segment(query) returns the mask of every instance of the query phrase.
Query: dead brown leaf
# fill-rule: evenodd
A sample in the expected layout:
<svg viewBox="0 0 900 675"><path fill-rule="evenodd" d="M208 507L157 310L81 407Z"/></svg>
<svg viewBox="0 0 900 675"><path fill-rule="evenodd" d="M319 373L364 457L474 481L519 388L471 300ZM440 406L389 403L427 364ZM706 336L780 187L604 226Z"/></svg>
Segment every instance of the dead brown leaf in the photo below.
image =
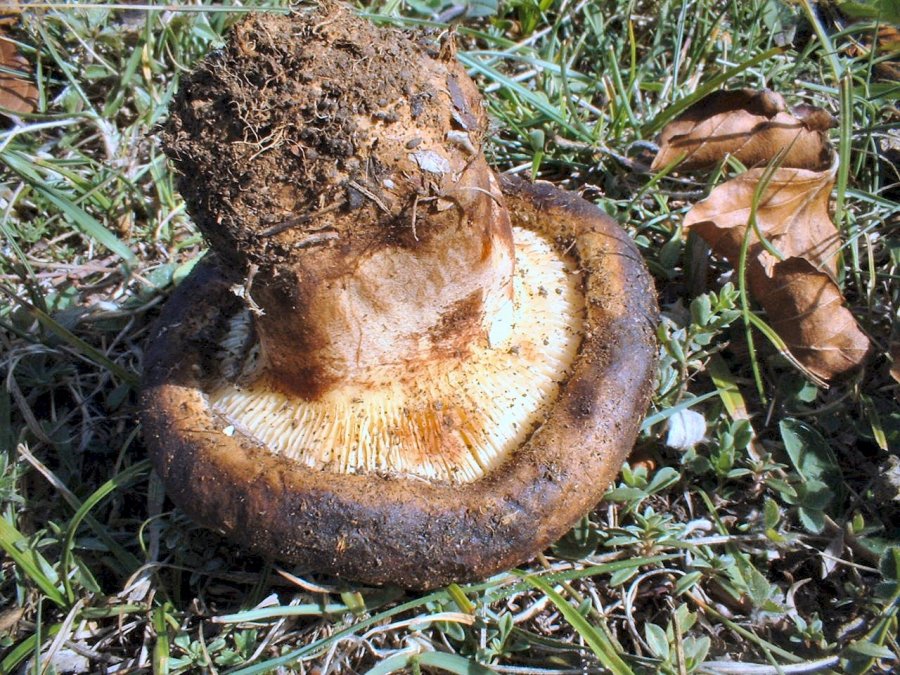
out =
<svg viewBox="0 0 900 675"><path fill-rule="evenodd" d="M20 17L21 11L19 0L3 0L3 3L0 7L0 27L5 26L9 26L17 23Z"/></svg>
<svg viewBox="0 0 900 675"><path fill-rule="evenodd" d="M880 25L875 35L864 38L860 42L852 41L846 51L852 56L862 60L871 60L874 72L879 79L895 82L900 80L900 27L888 24Z"/></svg>
<svg viewBox="0 0 900 675"><path fill-rule="evenodd" d="M660 148L651 166L651 170L658 170L682 158L679 168L686 171L710 168L730 153L748 167L769 163L780 151L784 151L779 166L819 170L827 168L832 163L833 153L825 132L834 125L834 119L827 111L811 106L801 106L791 114L782 96L769 90L742 89L714 92L691 106L662 130L660 137Z"/></svg>
<svg viewBox="0 0 900 675"><path fill-rule="evenodd" d="M30 65L26 59L20 55L15 44L8 39L4 32L0 29L0 84L0 107L16 114L30 113L36 109L38 101L38 91L33 81L26 76L30 69ZM11 70L23 75L13 74Z"/></svg>
<svg viewBox="0 0 900 675"><path fill-rule="evenodd" d="M808 259L818 268L834 276L837 269L837 256L840 246L839 234L828 213L830 195L834 182L834 171L813 171L781 168L774 170L761 191L757 204L756 221L759 232L785 257L802 257ZM685 218L685 226L693 229L706 240L715 251L736 265L750 218L753 201L760 182L766 174L767 169L752 169L715 188L708 197L694 206ZM750 231L750 248L762 253L763 249L756 234ZM765 266L770 267L776 259L766 252Z"/></svg>
<svg viewBox="0 0 900 675"><path fill-rule="evenodd" d="M773 171L764 185L760 186L766 175L766 169L753 169L717 187L708 198L695 205L685 217L685 227L695 231L708 242L712 250L738 267L743 239L749 237L746 264L746 276L750 293L766 310L771 327L782 337L792 354L802 365L819 378L829 380L858 366L865 358L870 348L869 340L859 328L849 310L843 306L843 298L835 281L840 243L838 232L829 215L828 205L835 174L834 168L821 172L781 168ZM775 255L765 247L749 224L755 198L757 228L780 255Z"/></svg>
<svg viewBox="0 0 900 675"><path fill-rule="evenodd" d="M18 623L24 616L25 610L21 608L16 607L0 611L0 634L8 634L14 631L15 628Z"/></svg>
<svg viewBox="0 0 900 675"><path fill-rule="evenodd" d="M811 372L826 381L857 368L865 359L871 348L867 337L859 328L850 310L843 305L844 299L837 285L829 274L817 269L803 258L793 257L775 263L771 272L750 268L749 289L768 315L770 325L784 341L792 355Z"/></svg>

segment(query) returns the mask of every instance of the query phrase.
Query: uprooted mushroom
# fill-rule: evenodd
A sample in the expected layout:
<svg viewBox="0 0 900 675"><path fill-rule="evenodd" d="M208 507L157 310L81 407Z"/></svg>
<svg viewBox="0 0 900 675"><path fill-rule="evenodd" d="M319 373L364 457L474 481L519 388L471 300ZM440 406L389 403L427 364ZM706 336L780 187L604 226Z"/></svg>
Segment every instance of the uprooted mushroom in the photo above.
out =
<svg viewBox="0 0 900 675"><path fill-rule="evenodd" d="M212 250L172 295L147 354L143 399L145 433L155 464L173 500L194 519L264 554L367 583L423 588L487 575L525 561L559 536L597 503L634 442L652 378L656 308L652 286L636 250L624 233L594 206L555 187L495 176L481 152L488 122L476 88L454 58L452 42L439 36L411 35L364 21L338 5L329 3L289 15L256 15L235 26L226 48L209 56L181 86L162 140L180 175L179 188Z"/></svg>

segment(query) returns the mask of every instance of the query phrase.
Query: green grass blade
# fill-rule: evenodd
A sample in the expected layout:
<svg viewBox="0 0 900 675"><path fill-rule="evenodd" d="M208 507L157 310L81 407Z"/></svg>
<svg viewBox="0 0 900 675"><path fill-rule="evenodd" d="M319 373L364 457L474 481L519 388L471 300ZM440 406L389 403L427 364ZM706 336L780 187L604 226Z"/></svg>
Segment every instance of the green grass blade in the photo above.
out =
<svg viewBox="0 0 900 675"><path fill-rule="evenodd" d="M72 566L74 542L78 529L85 518L89 517L90 513L101 501L115 490L126 486L150 470L150 460L143 460L121 472L99 487L77 510L70 521L64 541L62 557L63 582L66 594L70 602L74 602L75 598L71 585L70 576L68 572ZM138 567L140 563L137 559L128 554L131 559L127 561L131 563L131 569ZM106 537L107 545L116 543L110 538Z"/></svg>
<svg viewBox="0 0 900 675"><path fill-rule="evenodd" d="M896 666L898 658L896 644L897 618L900 613L900 585L898 585L883 614L878 620L873 628L862 638L851 643L847 650L856 652L855 657L851 654L846 666L846 673L859 674L870 672L876 661L876 657L867 656L867 654L875 654L887 659L893 660ZM885 648L886 641L894 647L894 651Z"/></svg>
<svg viewBox="0 0 900 675"><path fill-rule="evenodd" d="M618 63L614 49L611 45L608 49L609 60L611 67L613 82L617 95L614 99L619 101L622 111L627 117L631 128L637 128L640 126L631 105L630 98L630 90L626 89Z"/></svg>
<svg viewBox="0 0 900 675"><path fill-rule="evenodd" d="M578 81L585 83L590 83L590 77L583 73L565 68L558 64L527 54L516 53L508 51L486 50L470 50L464 53L468 57L482 56L497 60L501 59L520 62L558 76L564 76L568 82ZM482 64L487 68L487 64Z"/></svg>
<svg viewBox="0 0 900 675"><path fill-rule="evenodd" d="M44 185L42 180L31 169L26 160L17 153L3 150L0 154L0 159L35 191L48 201L54 204L79 230L122 258L128 265L135 265L136 257L129 247L98 221L59 191Z"/></svg>
<svg viewBox="0 0 900 675"><path fill-rule="evenodd" d="M867 395L860 395L860 402L868 422L874 438L880 449L886 452L890 449L889 442L885 430L883 422L877 408L874 404L871 397Z"/></svg>
<svg viewBox="0 0 900 675"><path fill-rule="evenodd" d="M719 392L713 391L682 401L677 404L660 411L649 416L644 420L641 426L641 431L646 431L656 424L665 420L678 412L688 409L708 399L715 397Z"/></svg>
<svg viewBox="0 0 900 675"><path fill-rule="evenodd" d="M582 637L597 657L599 661L615 675L630 675L634 672L619 655L617 648L606 634L589 623L561 594L554 590L550 584L540 577L529 575L519 572L518 575L522 577L526 582L542 592L549 598L569 623Z"/></svg>
<svg viewBox="0 0 900 675"><path fill-rule="evenodd" d="M101 352L74 334L56 321L48 314L23 299L6 292L9 298L19 304L35 319L45 328L56 335L79 353L116 376L124 382L136 387L140 381L137 374L129 371L113 361ZM0 292L6 289L0 288Z"/></svg>
<svg viewBox="0 0 900 675"><path fill-rule="evenodd" d="M366 671L366 675L388 675L402 671L405 672L418 666L424 666L457 675L495 675L495 671L481 664L472 661L460 655L440 652L427 652L420 654L397 654L382 661L371 669Z"/></svg>
<svg viewBox="0 0 900 675"><path fill-rule="evenodd" d="M19 544L26 542L26 539L22 533L4 518L0 516L0 545L7 554L53 603L63 608L67 606L66 598L58 588L55 581L47 576L41 568L51 569L49 565L37 550L27 549L27 553L20 549Z"/></svg>
<svg viewBox="0 0 900 675"><path fill-rule="evenodd" d="M141 565L141 561L129 552L108 533L106 527L89 514L84 515L84 520L100 540L113 555L120 564L119 574L126 575ZM76 514L82 509L83 504L74 493L69 490L59 488L64 486L64 482L56 476L31 453L26 446L19 445L17 451L23 457L47 479L51 485L55 486L62 497Z"/></svg>
<svg viewBox="0 0 900 675"><path fill-rule="evenodd" d="M196 13L224 13L228 14L275 13L286 13L290 11L281 4L246 6L228 4L220 5L210 5L166 4L154 5L150 3L131 3L79 2L76 7L81 10L120 10L154 12L168 12L189 14ZM76 6L66 2L48 2L35 2L30 7L55 10L72 10Z"/></svg>
<svg viewBox="0 0 900 675"><path fill-rule="evenodd" d="M354 613L354 608L344 603L323 602L286 606L277 606L245 611L232 614L215 617L211 620L216 623L235 623L267 621L279 618L293 616L338 616L349 612ZM397 599L404 594L401 590L394 588L375 592L365 598L364 611L371 611Z"/></svg>
<svg viewBox="0 0 900 675"><path fill-rule="evenodd" d="M484 64L480 61L465 54L458 54L459 60L469 69L476 71L492 81L496 82L513 93L522 100L526 101L549 119L555 122L572 137L587 142L591 140L578 131L578 129L568 122L559 110L527 88L496 70Z"/></svg>
<svg viewBox="0 0 900 675"><path fill-rule="evenodd" d="M689 95L679 100L667 108L649 123L642 127L642 135L647 138L660 130L663 126L676 117L689 107L722 85L748 69L784 52L784 47L774 47L712 78Z"/></svg>
<svg viewBox="0 0 900 675"><path fill-rule="evenodd" d="M780 657L791 663L800 663L803 659L795 654L765 640L752 631L745 628L736 622L727 617L705 602L702 606L704 611L713 616L724 625L737 634L754 644L760 647L763 651ZM696 602L695 598L689 594L688 596Z"/></svg>
<svg viewBox="0 0 900 675"><path fill-rule="evenodd" d="M833 220L838 230L846 230L844 223L846 196L849 179L852 145L854 107L853 109L853 84L851 78L845 75L840 81L840 97L839 142L838 153L839 163L836 182L835 205Z"/></svg>
<svg viewBox="0 0 900 675"><path fill-rule="evenodd" d="M825 59L830 66L833 75L836 81L840 81L844 74L844 70L841 60L837 58L837 53L833 44L829 36L829 29L824 26L821 21L819 12L814 9L810 0L800 0L800 5L821 44Z"/></svg>
<svg viewBox="0 0 900 675"><path fill-rule="evenodd" d="M153 649L152 657L153 671L154 675L168 675L169 671L169 662L171 655L168 628L167 613L173 609L168 602L163 605L156 608L152 614L152 623L156 638Z"/></svg>
<svg viewBox="0 0 900 675"><path fill-rule="evenodd" d="M42 631L31 635L23 640L11 650L7 652L0 663L0 673L13 673L18 665L30 655L40 648L41 642L46 639L55 637L60 631L62 624L58 623L46 628Z"/></svg>
<svg viewBox="0 0 900 675"><path fill-rule="evenodd" d="M740 391L737 380L725 361L721 354L713 354L710 358L708 364L708 371L711 379L716 387L716 391L729 415L733 420L748 419L747 405Z"/></svg>
<svg viewBox="0 0 900 675"><path fill-rule="evenodd" d="M817 385L826 389L830 386L827 383L810 371L793 356L790 351L788 346L775 330L770 327L765 321L754 313L750 312L747 317L754 328L760 331L780 353L783 357L789 361L811 381Z"/></svg>
<svg viewBox="0 0 900 675"><path fill-rule="evenodd" d="M402 654L396 654L383 660L366 672L365 675L389 675L409 668L411 660L415 654L400 653Z"/></svg>
<svg viewBox="0 0 900 675"><path fill-rule="evenodd" d="M469 600L459 585L455 583L451 583L447 588L448 592L461 611L465 613L474 615L476 608Z"/></svg>
<svg viewBox="0 0 900 675"><path fill-rule="evenodd" d="M336 641L397 615L426 605L431 602L448 599L449 595L442 590L412 600L379 613L336 632L328 637L309 644L276 658L251 666L234 671L229 675L256 675L271 672L277 668L288 665L305 656L316 653Z"/></svg>
<svg viewBox="0 0 900 675"><path fill-rule="evenodd" d="M0 234L2 234L15 257L16 261L21 268L18 273L33 303L41 309L46 310L46 299L43 294L34 269L26 254L19 245L16 234L8 224L7 218L0 218Z"/></svg>
<svg viewBox="0 0 900 675"><path fill-rule="evenodd" d="M416 658L420 666L427 666L431 668L436 668L457 675L494 675L495 671L481 664L472 661L462 656L455 654L436 652L427 652L420 655Z"/></svg>

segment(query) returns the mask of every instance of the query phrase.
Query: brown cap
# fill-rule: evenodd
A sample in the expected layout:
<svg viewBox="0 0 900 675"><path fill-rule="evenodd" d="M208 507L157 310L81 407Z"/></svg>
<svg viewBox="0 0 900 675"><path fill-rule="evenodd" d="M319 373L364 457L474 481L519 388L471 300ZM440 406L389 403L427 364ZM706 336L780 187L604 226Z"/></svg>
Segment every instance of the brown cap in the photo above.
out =
<svg viewBox="0 0 900 675"><path fill-rule="evenodd" d="M324 472L274 454L237 429L230 419L214 410L203 388L219 367L209 356L216 353L231 316L242 308L213 260L204 260L167 305L148 354L143 397L145 433L170 495L191 517L262 553L363 582L421 588L482 577L523 562L557 538L599 501L633 444L648 399L655 363L656 304L654 290L635 246L616 224L589 203L546 184L533 185L506 178L502 186L514 224L550 239L558 251L571 251L583 275L585 312L583 340L568 377L539 427L497 467L476 481L456 484L405 477Z"/></svg>

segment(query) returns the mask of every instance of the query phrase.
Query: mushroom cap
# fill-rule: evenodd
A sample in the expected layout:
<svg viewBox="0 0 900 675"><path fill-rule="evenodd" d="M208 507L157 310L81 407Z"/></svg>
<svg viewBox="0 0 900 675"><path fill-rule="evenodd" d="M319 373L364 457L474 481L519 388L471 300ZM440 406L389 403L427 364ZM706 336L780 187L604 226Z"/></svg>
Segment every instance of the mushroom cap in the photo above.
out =
<svg viewBox="0 0 900 675"><path fill-rule="evenodd" d="M476 481L458 485L394 476L324 473L269 452L214 410L205 391L208 379L219 367L214 358L230 317L241 308L228 278L212 256L204 259L178 289L163 312L147 355L142 396L143 424L153 460L173 500L195 520L265 555L373 585L393 584L418 590L483 577L525 561L560 536L598 502L632 447L650 392L656 357L655 328L658 313L653 286L634 244L610 218L581 198L544 183L532 184L504 177L501 185L513 225L532 230L553 241L560 252L571 252L583 273L585 308L584 337L567 379L541 425L497 467Z"/></svg>

